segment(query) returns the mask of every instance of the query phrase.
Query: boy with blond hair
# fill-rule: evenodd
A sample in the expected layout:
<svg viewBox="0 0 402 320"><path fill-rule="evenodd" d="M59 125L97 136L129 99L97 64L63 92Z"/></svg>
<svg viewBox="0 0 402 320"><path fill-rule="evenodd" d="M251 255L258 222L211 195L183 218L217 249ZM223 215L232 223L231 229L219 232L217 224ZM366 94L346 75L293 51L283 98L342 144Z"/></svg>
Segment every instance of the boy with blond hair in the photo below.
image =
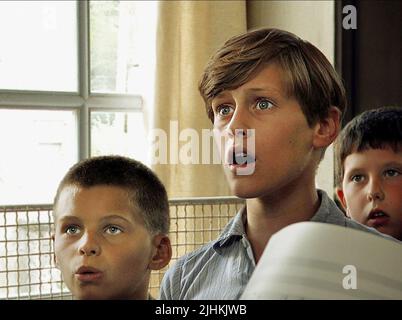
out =
<svg viewBox="0 0 402 320"><path fill-rule="evenodd" d="M212 56L203 73L199 88L205 103L207 113L214 126L215 137L221 156L225 160L224 169L230 188L235 195L246 200L246 204L226 226L218 239L181 258L165 274L161 288L161 299L238 299L242 293L271 236L286 226L300 221L314 221L334 224L379 234L374 230L346 218L324 191L315 189L315 173L327 147L333 142L339 131L341 115L346 105L345 91L341 81L332 66L321 52L311 44L288 32L276 29L259 29L231 38ZM255 142L252 148L246 143L250 138Z"/></svg>

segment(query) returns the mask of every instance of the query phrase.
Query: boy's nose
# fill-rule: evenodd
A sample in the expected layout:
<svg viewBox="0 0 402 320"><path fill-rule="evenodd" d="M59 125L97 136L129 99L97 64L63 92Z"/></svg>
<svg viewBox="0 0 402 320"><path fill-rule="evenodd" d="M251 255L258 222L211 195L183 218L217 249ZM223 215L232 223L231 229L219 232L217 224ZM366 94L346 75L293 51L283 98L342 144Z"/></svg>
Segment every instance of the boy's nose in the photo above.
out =
<svg viewBox="0 0 402 320"><path fill-rule="evenodd" d="M226 130L229 137L242 138L246 138L251 135L252 130L248 129L241 129L239 128L233 129L230 127L229 126Z"/></svg>
<svg viewBox="0 0 402 320"><path fill-rule="evenodd" d="M381 191L377 191L373 192L369 192L368 195L368 199L371 201L380 201L384 200L384 198L385 194Z"/></svg>
<svg viewBox="0 0 402 320"><path fill-rule="evenodd" d="M85 235L80 239L79 250L80 255L91 256L96 256L100 254L101 252L101 248L96 240L96 236L85 233Z"/></svg>
<svg viewBox="0 0 402 320"><path fill-rule="evenodd" d="M241 110L241 108L237 108L226 128L227 135L231 137L243 138L247 137L250 133L249 127L247 125L247 119L246 110Z"/></svg>
<svg viewBox="0 0 402 320"><path fill-rule="evenodd" d="M380 201L384 200L385 196L385 194L382 189L381 184L380 182L376 181L372 181L369 186L367 197L369 201Z"/></svg>

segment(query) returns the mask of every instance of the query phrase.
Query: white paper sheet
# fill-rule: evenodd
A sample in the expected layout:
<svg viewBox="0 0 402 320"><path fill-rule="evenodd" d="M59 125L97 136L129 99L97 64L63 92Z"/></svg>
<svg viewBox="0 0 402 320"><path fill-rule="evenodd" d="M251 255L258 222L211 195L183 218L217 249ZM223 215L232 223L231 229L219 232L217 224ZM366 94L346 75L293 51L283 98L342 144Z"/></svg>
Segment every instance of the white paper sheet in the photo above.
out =
<svg viewBox="0 0 402 320"><path fill-rule="evenodd" d="M241 299L388 299L402 299L402 244L362 231L329 224L313 222L301 222L286 227L272 236L247 285Z"/></svg>

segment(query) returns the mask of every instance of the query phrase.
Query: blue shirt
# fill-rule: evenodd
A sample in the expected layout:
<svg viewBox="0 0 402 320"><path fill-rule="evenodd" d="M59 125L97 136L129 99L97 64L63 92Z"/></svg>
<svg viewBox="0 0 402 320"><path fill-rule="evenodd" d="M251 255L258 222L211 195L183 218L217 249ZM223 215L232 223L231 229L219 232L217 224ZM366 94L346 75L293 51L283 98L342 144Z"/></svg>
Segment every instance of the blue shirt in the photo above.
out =
<svg viewBox="0 0 402 320"><path fill-rule="evenodd" d="M244 227L246 216L244 206L231 221L227 224L219 238L180 258L165 274L161 284L160 299L178 300L219 299L238 299L242 293L255 268L255 261L251 246L247 238ZM317 190L321 201L320 207L311 220L312 221L328 223L361 230L369 232L386 237L373 228L367 227L344 216L342 212L323 190Z"/></svg>

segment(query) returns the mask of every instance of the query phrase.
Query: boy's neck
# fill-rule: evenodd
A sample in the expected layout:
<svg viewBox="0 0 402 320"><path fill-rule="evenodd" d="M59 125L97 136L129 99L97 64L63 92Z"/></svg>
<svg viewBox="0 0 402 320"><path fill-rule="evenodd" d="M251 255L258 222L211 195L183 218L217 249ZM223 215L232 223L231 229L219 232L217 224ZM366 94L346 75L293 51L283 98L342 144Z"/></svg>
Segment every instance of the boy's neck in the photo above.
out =
<svg viewBox="0 0 402 320"><path fill-rule="evenodd" d="M246 232L254 253L255 262L257 263L262 254L265 247L272 235L283 228L293 223L307 221L311 219L319 208L320 202L314 185L310 188L303 188L295 192L288 190L282 190L275 195L267 196L263 198L248 199L246 204L247 208L247 217Z"/></svg>

